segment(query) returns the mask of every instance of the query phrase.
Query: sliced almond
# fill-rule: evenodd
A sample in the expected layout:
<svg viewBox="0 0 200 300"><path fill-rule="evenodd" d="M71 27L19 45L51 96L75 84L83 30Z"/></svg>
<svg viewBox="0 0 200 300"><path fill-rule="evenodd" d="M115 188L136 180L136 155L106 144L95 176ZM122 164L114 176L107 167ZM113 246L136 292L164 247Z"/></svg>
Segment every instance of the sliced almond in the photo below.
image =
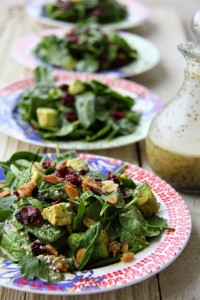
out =
<svg viewBox="0 0 200 300"><path fill-rule="evenodd" d="M117 203L118 199L116 195L112 195L107 199L107 203L111 205L115 205Z"/></svg>
<svg viewBox="0 0 200 300"><path fill-rule="evenodd" d="M86 250L86 248L81 248L77 251L76 256L76 261L79 265L81 261Z"/></svg>
<svg viewBox="0 0 200 300"><path fill-rule="evenodd" d="M32 192L37 185L38 184L34 181L32 180L22 185L18 188L18 192L21 198L22 197L28 197L32 195Z"/></svg>
<svg viewBox="0 0 200 300"><path fill-rule="evenodd" d="M7 187L4 191L0 192L0 198L2 198L6 196L10 195L10 189L8 188Z"/></svg>
<svg viewBox="0 0 200 300"><path fill-rule="evenodd" d="M78 197L78 193L77 189L68 183L64 185L64 189L69 198L74 200L75 199Z"/></svg>
<svg viewBox="0 0 200 300"><path fill-rule="evenodd" d="M111 180L105 180L107 181L102 181L103 185L102 187L102 191L105 193L111 193L117 189L119 185L115 183Z"/></svg>
<svg viewBox="0 0 200 300"><path fill-rule="evenodd" d="M51 175L43 175L42 178L47 182L53 184L57 184L59 182L59 178L53 174L49 174Z"/></svg>
<svg viewBox="0 0 200 300"><path fill-rule="evenodd" d="M90 226L91 228L91 226L96 224L96 222L90 218L86 217L84 217L83 220L84 225L89 228Z"/></svg>

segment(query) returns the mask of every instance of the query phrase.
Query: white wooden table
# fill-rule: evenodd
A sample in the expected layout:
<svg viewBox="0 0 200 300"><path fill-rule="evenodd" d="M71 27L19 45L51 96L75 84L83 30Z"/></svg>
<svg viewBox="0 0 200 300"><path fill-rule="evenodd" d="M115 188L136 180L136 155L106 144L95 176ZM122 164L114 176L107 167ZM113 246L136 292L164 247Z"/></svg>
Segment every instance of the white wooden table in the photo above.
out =
<svg viewBox="0 0 200 300"><path fill-rule="evenodd" d="M199 257L200 241L200 196L181 194L190 209L193 225L191 238L187 246L183 252L174 263L157 275L138 284L112 292L99 294L94 294L90 296L83 296L67 297L67 299L93 300L97 300L101 299L106 300L122 299L131 300L155 300L160 299L165 300L200 299L200 261ZM183 12L182 1L170 1L173 6L167 5L168 1L154 1L146 0L144 2L150 5L150 18L148 22L133 30L134 33L140 34L152 41L159 49L161 53L161 60L158 66L145 74L131 78L149 88L161 98L165 103L171 99L180 86L183 80L183 70L186 63L177 49L177 44L184 42L187 38L186 33L192 33L187 29L186 32L180 17L186 16L186 11ZM10 49L14 42L20 37L33 30L38 30L44 27L32 20L26 15L23 5L25 0L1 0L0 23L0 85L1 87L14 81L19 80L31 75L31 71L19 65L13 58L11 54ZM93 151L92 153L100 154L125 160L137 164L141 164L144 169L151 170L145 157L144 140L138 144L109 150ZM15 151L24 150L34 151L38 147L18 141L3 134L0 134L0 160L4 160L10 157ZM48 296L16 291L4 288L0 288L0 300L41 300L66 299L66 296ZM192 1L190 15L192 15L192 10L198 9L197 1ZM179 17L177 13L179 6L174 7L174 3L179 3L181 8ZM188 26L188 17L183 24ZM187 2L187 10L191 7Z"/></svg>

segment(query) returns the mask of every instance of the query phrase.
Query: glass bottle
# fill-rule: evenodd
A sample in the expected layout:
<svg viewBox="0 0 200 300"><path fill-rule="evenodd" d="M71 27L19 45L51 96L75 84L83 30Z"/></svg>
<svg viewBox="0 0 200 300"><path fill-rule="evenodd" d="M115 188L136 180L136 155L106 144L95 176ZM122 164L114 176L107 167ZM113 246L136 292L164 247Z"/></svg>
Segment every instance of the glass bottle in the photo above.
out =
<svg viewBox="0 0 200 300"><path fill-rule="evenodd" d="M192 29L197 39L197 43L191 42L178 45L178 49L183 55L186 60L186 64L184 81L180 89L174 98L167 104L163 108L155 117L152 122L145 142L147 158L153 171L170 184L177 190L185 192L200 192L200 10L195 15L192 21Z"/></svg>

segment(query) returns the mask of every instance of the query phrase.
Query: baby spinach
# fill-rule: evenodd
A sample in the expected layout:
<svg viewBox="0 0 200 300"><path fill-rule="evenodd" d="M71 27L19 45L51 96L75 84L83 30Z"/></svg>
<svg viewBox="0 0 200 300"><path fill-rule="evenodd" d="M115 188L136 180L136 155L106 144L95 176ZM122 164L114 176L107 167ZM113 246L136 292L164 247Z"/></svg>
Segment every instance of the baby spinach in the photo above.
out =
<svg viewBox="0 0 200 300"><path fill-rule="evenodd" d="M75 1L69 0L65 1L65 6L59 0L52 2L43 5L43 9L44 13L47 17L65 22L70 22L75 23L89 21L97 22L102 24L107 23L113 23L118 22L126 18L128 12L126 6L122 4L115 0L109 0L105 1L95 0ZM96 13L98 10L98 14Z"/></svg>
<svg viewBox="0 0 200 300"><path fill-rule="evenodd" d="M113 90L108 86L97 80L90 80L83 82L76 80L65 86L65 88L56 86L52 81L52 76L50 71L38 66L35 71L36 84L24 90L18 104L19 113L23 119L31 124L39 135L44 139L55 140L64 140L68 141L77 140L84 140L90 142L100 140L111 140L116 137L134 133L140 121L140 115L135 111L133 111L134 99L130 97ZM4 162L1 166L5 166Z"/></svg>
<svg viewBox="0 0 200 300"><path fill-rule="evenodd" d="M51 66L68 70L74 70L80 72L88 72L92 73L101 72L105 70L117 69L139 59L139 55L137 50L129 45L129 44L121 35L116 32L106 32L95 23L91 24L81 25L74 29L68 32L62 37L54 35L48 35L43 37L33 50L33 54L42 61L42 62ZM43 74L39 74L39 78L44 77ZM52 82L48 80L48 82Z"/></svg>
<svg viewBox="0 0 200 300"><path fill-rule="evenodd" d="M6 176L2 190L6 189L10 190L10 195L0 198L0 252L3 257L12 261L18 262L27 278L32 279L38 276L49 282L56 282L63 279L63 273L55 267L60 260L67 271L74 271L103 266L120 261L124 251L135 253L147 247L153 238L160 235L164 230L175 230L169 227L166 220L156 215L159 207L154 194L148 184L137 184L126 173L126 164L120 164L115 172L105 169L104 174L89 168L86 162L73 150L62 154L57 148L57 155L40 157L38 153L20 152L16 153L6 162L0 163L4 169ZM29 196L20 196L19 188L28 181L35 181L36 185ZM96 88L103 89L102 85L95 82ZM145 214L144 207L148 207L148 215ZM74 215L69 223L69 213ZM138 190L142 200L138 202ZM42 170L38 174L34 174L38 170Z"/></svg>

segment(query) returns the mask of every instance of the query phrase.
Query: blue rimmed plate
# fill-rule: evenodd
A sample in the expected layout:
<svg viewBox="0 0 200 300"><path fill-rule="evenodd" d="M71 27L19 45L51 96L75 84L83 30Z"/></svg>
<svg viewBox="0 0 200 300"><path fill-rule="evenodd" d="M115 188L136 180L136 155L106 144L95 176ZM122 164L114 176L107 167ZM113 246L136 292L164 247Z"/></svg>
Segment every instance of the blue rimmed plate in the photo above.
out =
<svg viewBox="0 0 200 300"><path fill-rule="evenodd" d="M34 84L34 80L31 78L20 81L12 84L0 91L0 131L14 138L21 140L21 141L45 147L49 147L56 148L58 144L60 149L73 149L80 150L87 149L85 150L94 149L105 149L127 145L140 141L146 137L152 118L158 112L162 106L162 102L147 88L134 82L123 79L117 79L107 76L99 76L88 74L76 74L64 73L58 72L56 78L57 83L61 84L65 82L69 83L71 79L76 78L84 81L96 78L119 92L132 97L135 98L134 110L138 111L141 115L141 120L135 131L131 134L114 138L109 141L105 140L101 140L93 142L88 142L79 140L77 141L50 141L42 139L30 125L21 119L17 107L20 96L24 89Z"/></svg>

